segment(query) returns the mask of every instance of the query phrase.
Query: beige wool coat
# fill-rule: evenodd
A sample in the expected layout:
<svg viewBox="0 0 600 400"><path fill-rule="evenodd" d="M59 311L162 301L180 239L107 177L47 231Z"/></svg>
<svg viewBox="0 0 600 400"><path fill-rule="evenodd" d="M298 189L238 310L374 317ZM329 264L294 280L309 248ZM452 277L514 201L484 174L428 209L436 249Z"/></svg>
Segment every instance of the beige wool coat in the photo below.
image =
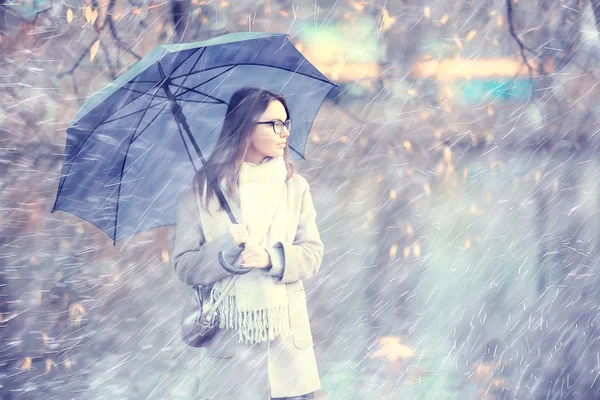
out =
<svg viewBox="0 0 600 400"><path fill-rule="evenodd" d="M315 275L320 267L324 249L316 223L316 212L310 192L310 186L304 177L296 173L287 182L288 228L286 240L266 249L271 258L273 267L259 271L276 277L276 282L286 285L289 307L289 316L292 335L262 343L251 345L240 342L236 331L219 328L207 347L198 349L201 365L198 375L198 393L200 399L238 400L267 400L273 397L287 397L305 394L318 390L321 386L315 357L304 288L302 280ZM206 286L231 275L218 264L217 255L220 251L236 247L226 230L231 223L225 211L217 211L211 218L203 209L199 210L191 183L181 194L178 211L178 219L172 256L173 267L180 280L188 285L200 284ZM239 202L223 193L234 215L241 215ZM218 202L215 196L213 204Z"/></svg>

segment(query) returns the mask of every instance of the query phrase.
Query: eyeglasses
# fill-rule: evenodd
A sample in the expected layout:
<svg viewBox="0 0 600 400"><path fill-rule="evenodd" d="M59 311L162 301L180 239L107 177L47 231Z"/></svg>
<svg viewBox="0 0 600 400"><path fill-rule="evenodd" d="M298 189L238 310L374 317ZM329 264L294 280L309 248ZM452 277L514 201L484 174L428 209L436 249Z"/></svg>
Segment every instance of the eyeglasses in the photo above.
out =
<svg viewBox="0 0 600 400"><path fill-rule="evenodd" d="M288 119L284 122L278 119L272 120L274 121L257 122L257 124L267 124L272 125L273 130L275 134L281 134L284 126L287 128L288 132L291 130L292 123L292 119Z"/></svg>

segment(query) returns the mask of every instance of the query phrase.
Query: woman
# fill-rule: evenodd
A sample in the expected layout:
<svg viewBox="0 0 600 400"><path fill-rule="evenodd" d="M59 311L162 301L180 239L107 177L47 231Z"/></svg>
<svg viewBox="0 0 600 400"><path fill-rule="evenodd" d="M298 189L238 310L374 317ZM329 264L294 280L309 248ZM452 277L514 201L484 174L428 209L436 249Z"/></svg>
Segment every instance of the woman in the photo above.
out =
<svg viewBox="0 0 600 400"><path fill-rule="evenodd" d="M249 273L236 275L236 281L219 307L220 327L206 347L200 349L199 394L200 399L236 400L273 399L311 399L321 386L315 358L302 280L313 276L319 269L324 249L316 223L316 213L307 180L295 172L289 157L287 142L291 127L290 114L285 100L282 96L256 88L244 88L234 94L229 103L221 134L207 163L198 173L189 188L181 194L173 255L174 270L185 284L214 285L211 294L217 300L232 275L217 262L217 254L222 250L230 251L243 242L246 246L233 265L252 269ZM239 224L233 224L219 203L211 186L207 184L206 171L214 173Z"/></svg>

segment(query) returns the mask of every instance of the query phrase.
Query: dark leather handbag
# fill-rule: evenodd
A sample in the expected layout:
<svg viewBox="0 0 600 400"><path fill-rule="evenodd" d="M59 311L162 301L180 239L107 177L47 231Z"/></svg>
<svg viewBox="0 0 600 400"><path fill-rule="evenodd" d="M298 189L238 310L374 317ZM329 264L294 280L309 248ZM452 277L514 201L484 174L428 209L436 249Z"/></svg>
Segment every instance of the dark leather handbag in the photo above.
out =
<svg viewBox="0 0 600 400"><path fill-rule="evenodd" d="M222 251L218 254L218 260L225 270L232 274L229 281L221 294L221 297L215 302L211 297L211 292L213 285L192 285L183 308L181 319L181 336L184 343L192 347L206 347L214 335L218 328L219 322L218 308L220 304L225 298L238 276L250 272L251 268L236 267L232 265L234 261L245 247L243 243L233 254L229 255Z"/></svg>

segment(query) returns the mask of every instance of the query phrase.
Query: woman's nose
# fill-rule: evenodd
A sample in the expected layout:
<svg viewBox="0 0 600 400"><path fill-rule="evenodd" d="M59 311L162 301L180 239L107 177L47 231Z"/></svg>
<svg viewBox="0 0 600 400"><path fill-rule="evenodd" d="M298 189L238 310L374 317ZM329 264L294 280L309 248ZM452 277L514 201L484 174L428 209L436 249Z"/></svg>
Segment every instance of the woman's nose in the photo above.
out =
<svg viewBox="0 0 600 400"><path fill-rule="evenodd" d="M290 131L284 126L280 135L280 136L284 137L284 138L289 136L290 135Z"/></svg>

